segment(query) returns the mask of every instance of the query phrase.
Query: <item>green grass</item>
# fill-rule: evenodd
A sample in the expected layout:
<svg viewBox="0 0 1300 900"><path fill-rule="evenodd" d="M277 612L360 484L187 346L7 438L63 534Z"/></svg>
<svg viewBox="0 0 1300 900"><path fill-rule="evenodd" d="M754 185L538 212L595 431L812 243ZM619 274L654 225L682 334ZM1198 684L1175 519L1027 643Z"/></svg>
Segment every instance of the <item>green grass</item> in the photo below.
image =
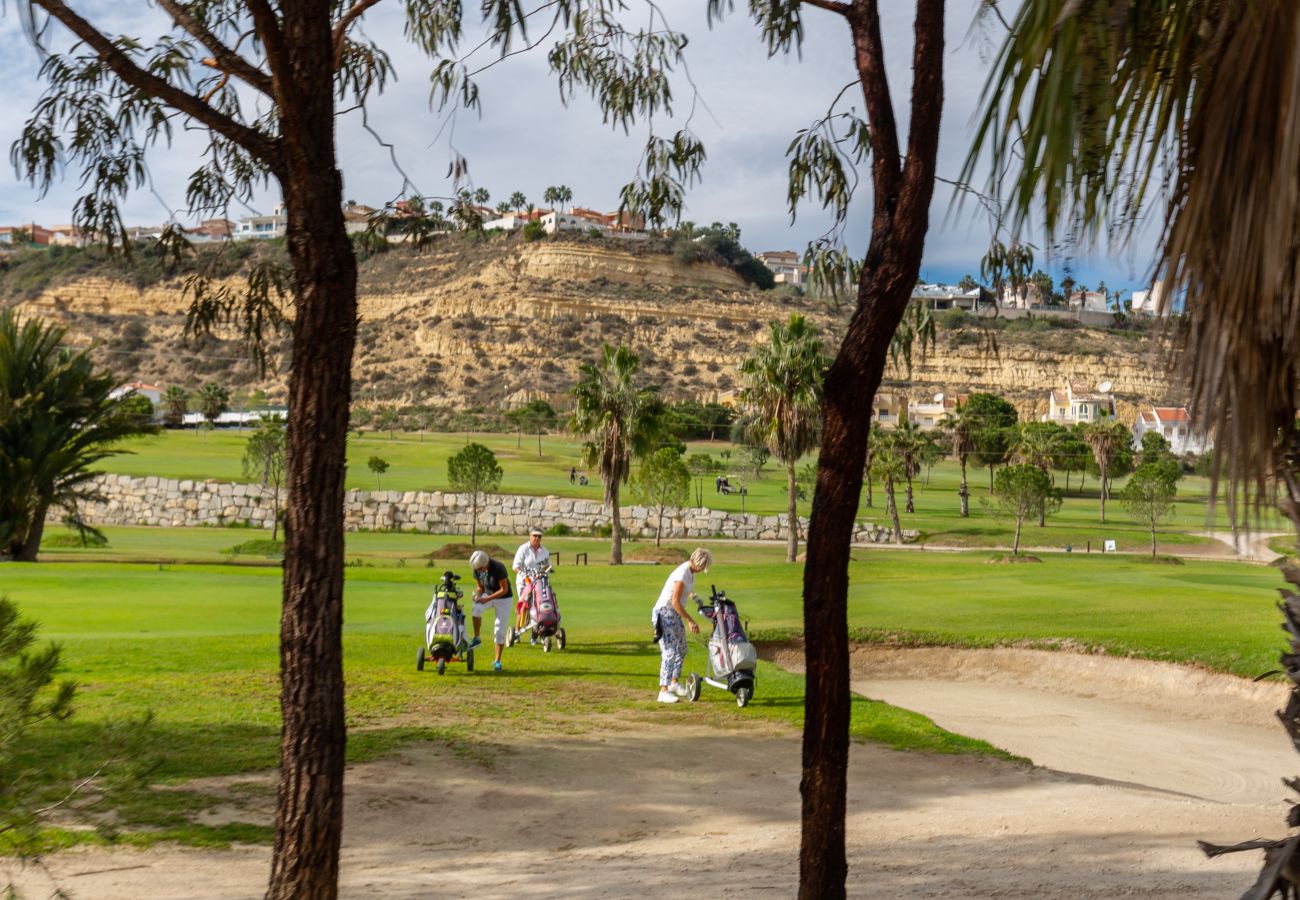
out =
<svg viewBox="0 0 1300 900"><path fill-rule="evenodd" d="M580 467L580 445L565 436L544 436L540 458L535 437L495 434L397 434L394 440L384 433L349 437L348 488L372 490L446 490L446 460L472 439L492 448L504 469L501 492L534 495L554 495L601 500L599 478L591 471L589 486L569 485L569 468ZM917 480L915 487L916 514L901 513L903 527L920 530L926 543L960 547L1010 546L1015 524L991 517L980 504L987 491L987 469L970 468L971 517L960 517L957 491L960 475L956 463L945 461ZM101 469L121 474L200 480L243 481L241 459L247 433L171 431L131 441L127 452L105 459ZM1113 498L1107 505L1107 524L1100 524L1096 479L1089 477L1080 492L1077 473L1072 476L1063 508L1042 528L1027 523L1023 543L1037 547L1099 549L1105 539L1116 540L1120 551L1140 551L1149 545L1149 535ZM1221 505L1211 518L1208 507L1209 481L1190 475L1181 481L1175 515L1158 530L1163 553L1218 551L1218 541L1193 533L1211 528L1226 530L1229 522ZM730 444L699 442L689 445L689 452L710 453L727 467L734 485L744 479L750 492L744 497L715 493L712 476L704 480L704 505L732 512L783 513L786 507L784 474L770 464L761 479L749 478L736 461L721 461ZM864 494L858 518L885 525L884 492L876 486L873 506L868 508ZM379 483L366 467L366 460L377 455L389 461L392 466ZM800 514L808 514L809 503L800 502ZM633 502L625 492L624 503Z"/></svg>

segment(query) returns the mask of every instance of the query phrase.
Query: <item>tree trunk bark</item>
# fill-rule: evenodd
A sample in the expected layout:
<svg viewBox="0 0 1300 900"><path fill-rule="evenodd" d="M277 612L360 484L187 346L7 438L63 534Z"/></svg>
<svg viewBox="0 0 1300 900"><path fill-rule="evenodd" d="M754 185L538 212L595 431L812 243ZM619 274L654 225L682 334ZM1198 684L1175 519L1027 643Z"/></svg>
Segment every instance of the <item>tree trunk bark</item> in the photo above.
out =
<svg viewBox="0 0 1300 900"><path fill-rule="evenodd" d="M274 494L273 499L273 532L272 541L274 542L278 539L278 535L280 512L280 487L278 483L273 487Z"/></svg>
<svg viewBox="0 0 1300 900"><path fill-rule="evenodd" d="M797 560L798 546L797 486L794 460L787 463L787 499L788 527L787 550L787 563L793 563Z"/></svg>
<svg viewBox="0 0 1300 900"><path fill-rule="evenodd" d="M296 290L287 429L287 508L281 632L281 755L275 833L267 900L335 900L343 813L343 775L346 743L342 643L344 481L352 362L356 333L356 263L342 216L342 178L337 169L334 144L333 54L328 9L319 2L283 4L279 54L290 77L278 83L283 154L277 173L286 202L288 251Z"/></svg>
<svg viewBox="0 0 1300 900"><path fill-rule="evenodd" d="M913 514L915 512L913 494L913 486L911 477L909 475L906 480L906 510L909 514Z"/></svg>
<svg viewBox="0 0 1300 900"><path fill-rule="evenodd" d="M1016 526L1013 544L1013 556L1018 555L1022 523L1022 517L1018 516L1016 520Z"/></svg>
<svg viewBox="0 0 1300 900"><path fill-rule="evenodd" d="M542 436L542 431L539 429L537 433L538 456L540 460L543 454L542 453L542 444L541 440Z"/></svg>
<svg viewBox="0 0 1300 900"><path fill-rule="evenodd" d="M658 510L656 534L655 542L657 547L661 546L661 537L663 513L664 507L660 506Z"/></svg>
<svg viewBox="0 0 1300 900"><path fill-rule="evenodd" d="M887 511L891 519L893 541L897 544L902 544L901 526L896 501L894 487L891 481L887 481L885 486L887 503Z"/></svg>
<svg viewBox="0 0 1300 900"><path fill-rule="evenodd" d="M476 496L471 505L471 545L476 545L476 528L478 504Z"/></svg>
<svg viewBox="0 0 1300 900"><path fill-rule="evenodd" d="M18 561L29 562L37 561L45 523L49 510L49 504L39 504L36 509L34 516L26 535L14 559Z"/></svg>
<svg viewBox="0 0 1300 900"><path fill-rule="evenodd" d="M1155 522L1153 520L1151 528L1151 556L1153 560L1156 558L1157 552L1157 534Z"/></svg>
<svg viewBox="0 0 1300 900"><path fill-rule="evenodd" d="M609 493L611 508L611 534L610 565L621 565L623 561L622 556L622 533L619 500L620 486L617 478L614 478L611 483Z"/></svg>
<svg viewBox="0 0 1300 900"><path fill-rule="evenodd" d="M800 900L843 900L846 880L845 824L850 708L847 605L849 551L860 500L870 421L860 410L870 410L885 367L890 341L906 308L919 271L933 190L943 89L944 0L917 0L910 130L906 157L901 154L885 68L877 3L871 0L852 5L849 14L855 61L870 124L873 207L871 237L859 280L857 306L837 355L826 375L823 399L823 427L804 574L804 630L806 662L805 724L802 742Z"/></svg>
<svg viewBox="0 0 1300 900"><path fill-rule="evenodd" d="M989 485L988 492L991 497L994 492L994 472L995 464L990 462L989 469Z"/></svg>
<svg viewBox="0 0 1300 900"><path fill-rule="evenodd" d="M1100 468L1100 522L1105 523L1105 508L1108 490L1107 466L1103 464Z"/></svg>
<svg viewBox="0 0 1300 900"><path fill-rule="evenodd" d="M969 491L967 478L966 461L965 457L960 457L961 475L961 481L959 490L961 517L969 517Z"/></svg>

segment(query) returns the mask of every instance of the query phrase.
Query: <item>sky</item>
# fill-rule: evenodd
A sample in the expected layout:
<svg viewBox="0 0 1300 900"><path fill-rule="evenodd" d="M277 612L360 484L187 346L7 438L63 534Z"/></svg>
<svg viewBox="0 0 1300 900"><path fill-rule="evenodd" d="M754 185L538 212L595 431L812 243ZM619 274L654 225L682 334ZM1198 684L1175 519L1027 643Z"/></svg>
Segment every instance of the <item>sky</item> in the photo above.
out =
<svg viewBox="0 0 1300 900"><path fill-rule="evenodd" d="M597 106L582 95L565 106L544 57L547 46L503 61L478 75L483 112L441 113L429 106L429 60L403 40L399 2L390 0L370 10L361 23L366 33L388 47L399 78L368 109L368 122L394 149L398 163L424 196L449 195L448 164L457 151L469 161L472 184L490 190L493 204L520 190L538 206L547 185L570 186L574 204L609 211L618 207L620 187L635 175L648 130L641 124L626 135L603 124ZM786 149L797 131L820 117L838 92L854 78L847 25L835 14L806 7L803 53L771 58L742 1L733 15L709 29L700 0L663 0L661 5L673 27L689 35L688 72L700 96L690 123L709 153L701 183L690 189L683 218L700 223L736 221L750 250L802 249L829 229L830 220L815 201L802 205L793 223L788 210ZM974 25L978 0L950 0L947 16L944 109L938 167L940 178L957 179L967 156L980 95L1000 36L994 25ZM925 281L954 282L977 269L990 241L989 221L972 202L955 208L951 188L941 183L936 188L921 276ZM0 148L9 149L40 94L39 61L22 28L16 4L0 4ZM1024 238L1037 247L1036 262L1058 281L1068 272L1079 282L1128 290L1146 287L1153 241L1143 235L1127 250L1050 250L1042 234L1028 233ZM359 112L340 117L337 135L346 198L378 207L400 195L403 181L384 148L363 128ZM154 225L177 213L184 222L184 182L205 148L202 133L181 131L171 146L150 154L152 189L135 193L124 207L128 224ZM78 175L70 171L44 198L0 160L0 224L65 224L78 191ZM886 62L900 128L905 129L910 86L912 3L890 0L881 4ZM158 34L157 13L147 5L85 0L76 7L106 28L145 36ZM844 236L847 248L861 257L869 239L870 177L864 165ZM675 124L684 122L692 104L692 85L677 73ZM280 196L269 190L252 202L254 210L268 212ZM655 132L671 134L674 123L659 120ZM470 32L462 46L478 43ZM489 49L474 59L489 62Z"/></svg>

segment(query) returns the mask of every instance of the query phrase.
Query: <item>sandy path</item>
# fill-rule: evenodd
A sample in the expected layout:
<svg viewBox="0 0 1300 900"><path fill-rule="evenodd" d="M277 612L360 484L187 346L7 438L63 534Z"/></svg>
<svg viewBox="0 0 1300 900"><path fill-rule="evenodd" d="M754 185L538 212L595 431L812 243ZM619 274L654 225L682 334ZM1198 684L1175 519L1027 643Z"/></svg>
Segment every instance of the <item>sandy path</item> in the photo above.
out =
<svg viewBox="0 0 1300 900"><path fill-rule="evenodd" d="M957 658L949 651L855 652L855 678L870 692L911 692L914 704L950 705L938 716L967 716L972 727L987 719L1013 744L1025 737L1045 752L1069 743L1065 765L1087 776L975 758L904 754L869 745L852 748L849 804L850 894L862 898L1216 898L1239 895L1252 880L1259 857L1245 854L1209 862L1194 848L1197 837L1227 842L1282 831L1279 776L1300 771L1296 756L1264 747L1243 779L1227 777L1236 767L1209 751L1252 753L1277 690L1171 667L1069 655L987 650ZM466 761L437 746L414 747L389 760L350 768L341 880L343 897L610 898L654 896L789 897L797 882L799 740L755 727L729 733L689 727L619 729L617 722L591 734L523 738L498 736L484 723L491 764ZM258 898L263 893L269 850L243 847L227 853L157 849L148 852L85 850L52 856L49 867L57 882L80 898ZM43 874L27 871L18 878L36 897L51 884ZM1171 733L1188 748L1160 755L1157 749ZM1187 783L1156 784L1156 773L1181 772ZM1037 708L1025 707L1029 694L1048 694ZM1132 758L1159 754L1157 763L1136 765ZM668 722L679 710L664 707L655 712ZM939 670L948 676L942 685L927 678Z"/></svg>

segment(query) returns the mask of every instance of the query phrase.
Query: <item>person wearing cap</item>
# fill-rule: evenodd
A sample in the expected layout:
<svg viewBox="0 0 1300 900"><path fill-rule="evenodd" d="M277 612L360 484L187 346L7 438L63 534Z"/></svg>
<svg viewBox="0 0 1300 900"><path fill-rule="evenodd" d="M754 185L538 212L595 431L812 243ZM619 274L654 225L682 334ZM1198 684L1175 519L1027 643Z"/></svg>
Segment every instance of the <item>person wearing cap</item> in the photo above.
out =
<svg viewBox="0 0 1300 900"><path fill-rule="evenodd" d="M489 608L493 610L495 618L494 628L495 656L493 666L493 671L502 671L501 655L505 645L507 630L512 614L512 591L509 576L504 564L491 558L483 550L474 550L469 559L477 585L473 598L472 617L474 635L469 648L481 646L480 634L483 615Z"/></svg>
<svg viewBox="0 0 1300 900"><path fill-rule="evenodd" d="M526 572L532 567L543 567L549 562L550 556L549 551L540 543L544 533L539 528L532 528L529 533L529 539L517 549L513 563L513 569L515 573L517 596L522 599L524 595ZM537 644L537 639L534 634L529 641L533 644Z"/></svg>
<svg viewBox="0 0 1300 900"><path fill-rule="evenodd" d="M685 601L694 594L694 578L697 573L707 571L713 560L708 549L696 548L690 557L670 574L652 611L652 625L661 649L661 661L658 702L675 703L687 694L687 689L679 683L686 652L686 634L687 622L692 633L699 633L699 626L686 610Z"/></svg>

